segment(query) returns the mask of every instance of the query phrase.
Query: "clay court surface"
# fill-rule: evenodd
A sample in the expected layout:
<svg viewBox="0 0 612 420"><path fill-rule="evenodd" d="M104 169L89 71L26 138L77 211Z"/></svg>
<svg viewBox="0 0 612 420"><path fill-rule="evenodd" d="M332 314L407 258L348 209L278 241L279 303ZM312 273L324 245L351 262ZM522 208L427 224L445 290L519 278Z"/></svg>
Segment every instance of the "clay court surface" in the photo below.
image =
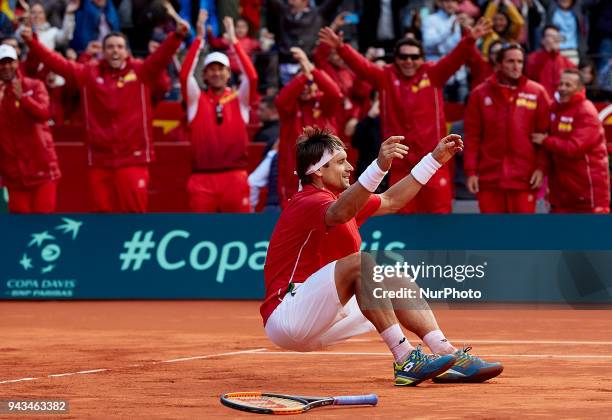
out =
<svg viewBox="0 0 612 420"><path fill-rule="evenodd" d="M505 373L488 383L467 385L436 385L428 381L415 388L397 388L392 385L391 358L383 343L374 335L362 336L322 352L299 354L282 351L267 340L263 332L256 302L179 301L167 302L128 301L124 302L0 302L0 399L67 399L70 405L70 415L47 415L41 418L186 418L259 417L220 406L219 397L223 392L255 390L303 395L337 395L377 393L380 401L376 408L320 408L301 416L317 418L404 417L437 418L506 418L526 415L535 417L612 418L612 312L608 309L579 310L544 306L529 308L514 306L504 308L468 309L435 308L441 326L456 345L470 344L476 354L505 363ZM12 414L1 418L26 418Z"/></svg>

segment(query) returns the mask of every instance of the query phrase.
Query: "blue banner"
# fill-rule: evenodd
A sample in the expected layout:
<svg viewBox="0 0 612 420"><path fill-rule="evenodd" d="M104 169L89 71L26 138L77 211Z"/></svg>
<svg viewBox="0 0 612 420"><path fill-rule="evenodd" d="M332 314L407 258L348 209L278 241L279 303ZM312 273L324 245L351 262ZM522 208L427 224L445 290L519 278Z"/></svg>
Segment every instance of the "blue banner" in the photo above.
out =
<svg viewBox="0 0 612 420"><path fill-rule="evenodd" d="M65 215L31 216L2 215L0 221L3 238L0 244L0 299L261 299L264 293L263 270L269 238L276 221L275 215L263 214L242 215L184 214L109 215L72 214ZM388 251L413 250L396 254L410 256L412 265L451 263L455 265L479 264L488 259L488 289L497 282L509 293L492 293L496 300L556 302L560 301L609 302L612 289L612 218L607 216L549 215L448 215L444 216L420 215L416 216L389 216L373 218L362 228L363 249L367 251ZM537 278L538 286L524 286ZM523 286L513 288L512 281Z"/></svg>

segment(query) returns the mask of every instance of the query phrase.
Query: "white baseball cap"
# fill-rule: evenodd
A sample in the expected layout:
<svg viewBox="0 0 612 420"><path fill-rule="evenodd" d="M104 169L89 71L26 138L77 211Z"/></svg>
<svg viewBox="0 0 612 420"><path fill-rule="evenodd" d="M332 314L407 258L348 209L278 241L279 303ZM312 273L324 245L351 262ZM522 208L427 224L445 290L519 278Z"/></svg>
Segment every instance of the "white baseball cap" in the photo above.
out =
<svg viewBox="0 0 612 420"><path fill-rule="evenodd" d="M230 65L228 56L220 52L213 52L208 54L205 58L204 63L204 67L207 67L209 64L214 63L219 63L227 67Z"/></svg>
<svg viewBox="0 0 612 420"><path fill-rule="evenodd" d="M0 45L0 60L4 59L9 58L13 60L17 60L17 53L14 47L7 45L3 44L5 45Z"/></svg>

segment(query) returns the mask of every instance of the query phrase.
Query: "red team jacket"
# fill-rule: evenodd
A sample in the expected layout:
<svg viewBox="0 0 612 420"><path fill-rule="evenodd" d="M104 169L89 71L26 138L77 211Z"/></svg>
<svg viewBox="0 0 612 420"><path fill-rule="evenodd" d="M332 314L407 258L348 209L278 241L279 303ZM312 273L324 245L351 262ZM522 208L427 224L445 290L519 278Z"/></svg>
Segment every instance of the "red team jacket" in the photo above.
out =
<svg viewBox="0 0 612 420"><path fill-rule="evenodd" d="M221 95L217 95L210 90L202 91L198 85L193 72L197 64L202 45L202 39L195 39L186 56L182 66L180 75L182 92L188 107L187 112L192 150L192 167L194 172L213 172L247 168L247 150L248 136L246 124L248 123L250 106L257 98L257 73L250 60L238 42L232 47L238 57L242 70L243 77L238 90L227 88Z"/></svg>
<svg viewBox="0 0 612 420"><path fill-rule="evenodd" d="M402 75L393 63L381 69L346 44L338 49L339 55L356 74L370 83L380 92L382 137L386 138L393 135L405 136L405 143L411 148L407 158L393 162L393 170L405 174L438 144L439 140L446 135L447 131L443 106L444 104L442 90L447 81L463 64L467 55L471 53L475 40L471 37L464 37L455 49L436 63L428 62L424 63L413 77L407 78Z"/></svg>
<svg viewBox="0 0 612 420"><path fill-rule="evenodd" d="M298 178L294 173L296 166L295 158L296 148L296 140L301 134L304 127L316 125L322 128L328 128L334 133L338 132L336 121L336 113L341 109L343 96L335 82L324 72L315 68L312 73L319 90L318 96L314 99L304 103L299 98L307 82L307 78L302 74L295 76L279 93L275 101L280 121L280 128L279 157L278 161L279 169L279 191L282 203L286 203L298 189Z"/></svg>
<svg viewBox="0 0 612 420"><path fill-rule="evenodd" d="M15 97L12 87L6 86L0 82L0 153L0 174L3 178L3 183L10 187L21 189L59 178L60 172L52 138L47 122L49 115L49 97L43 83L38 80L18 76L21 81L23 92L20 101Z"/></svg>
<svg viewBox="0 0 612 420"><path fill-rule="evenodd" d="M91 61L86 63L79 63L68 61L60 55L47 49L35 39L29 44L30 52L36 59L44 62L48 69L79 85L87 132L88 160L89 166L111 168L147 164L155 158L152 143L152 120L150 87L158 80L160 74L170 62L173 55L182 42L182 38L175 34L171 34L158 49L144 61L129 57L124 67L119 70L112 69L106 62Z"/></svg>
<svg viewBox="0 0 612 420"><path fill-rule="evenodd" d="M481 189L503 189L526 190L530 189L529 181L532 174L537 168L546 169L546 157L543 149L535 147L531 137L531 133L544 133L548 130L550 102L548 95L542 86L522 76L516 89L507 94L498 81L496 73L472 91L465 114L465 137L464 168L467 176L478 175Z"/></svg>
<svg viewBox="0 0 612 420"><path fill-rule="evenodd" d="M372 89L371 85L365 83L357 83L357 79L355 73L347 67L337 67L331 64L328 60L332 48L326 43L321 43L313 50L313 59L314 63L317 68L326 72L338 86L344 97L342 106L337 115L337 123L339 134L343 136L344 128L347 122L352 118L360 118L363 113L362 107L368 102L369 94ZM368 108L365 113L370 109Z"/></svg>
<svg viewBox="0 0 612 420"><path fill-rule="evenodd" d="M581 92L573 96L568 103L561 103L555 102L552 107L550 134L543 142L545 148L551 155L551 172L549 181L550 189L550 200L553 210L560 210L582 212L601 212L609 208L610 198L610 180L605 135L595 107L591 101L585 99L585 93Z"/></svg>
<svg viewBox="0 0 612 420"><path fill-rule="evenodd" d="M527 58L525 73L527 77L541 84L546 90L551 98L556 91L560 80L561 73L565 69L575 68L575 66L570 60L563 56L557 51L548 52L544 50L540 50L529 54Z"/></svg>

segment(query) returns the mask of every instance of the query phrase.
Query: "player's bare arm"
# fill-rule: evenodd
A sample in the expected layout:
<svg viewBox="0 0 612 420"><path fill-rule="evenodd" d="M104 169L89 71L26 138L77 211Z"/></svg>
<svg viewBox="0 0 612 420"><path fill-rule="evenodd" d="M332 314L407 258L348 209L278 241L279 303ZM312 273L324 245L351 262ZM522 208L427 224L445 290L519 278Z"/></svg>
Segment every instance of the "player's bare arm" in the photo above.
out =
<svg viewBox="0 0 612 420"><path fill-rule="evenodd" d="M360 180L351 185L346 191L341 194L338 200L331 205L326 214L325 221L328 226L346 223L354 217L365 204L370 196L373 192L372 188L368 189L364 186L365 180L360 176ZM408 146L401 143L404 138L403 136L392 136L383 142L379 151L378 158L371 165L377 165L378 168L374 167L374 170L378 169L380 172L385 173L390 169L393 159L401 159L408 154ZM329 163L334 165L334 162Z"/></svg>
<svg viewBox="0 0 612 420"><path fill-rule="evenodd" d="M398 211L406 205L420 190L424 184L421 183L410 173L399 182L395 184L384 193L380 194L381 204L379 210L374 214L378 215L394 213ZM439 143L430 155L442 166L446 163L457 153L463 151L463 142L460 135L452 134L441 139Z"/></svg>

